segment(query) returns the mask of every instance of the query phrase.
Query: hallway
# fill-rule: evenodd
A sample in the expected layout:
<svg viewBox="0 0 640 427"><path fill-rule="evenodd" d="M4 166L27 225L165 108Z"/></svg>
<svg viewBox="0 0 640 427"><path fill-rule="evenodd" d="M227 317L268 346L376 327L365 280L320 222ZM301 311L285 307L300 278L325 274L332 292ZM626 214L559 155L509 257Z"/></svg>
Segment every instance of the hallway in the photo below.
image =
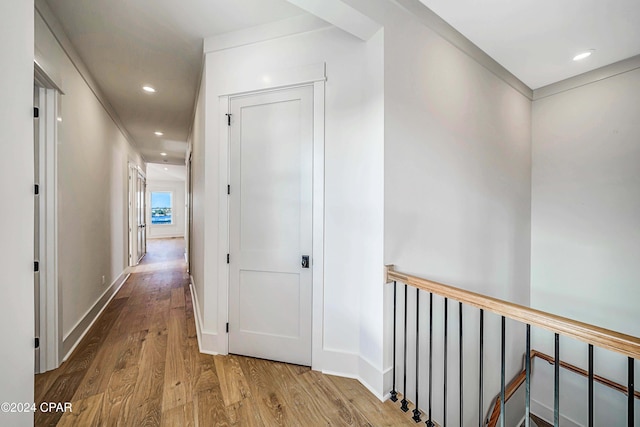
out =
<svg viewBox="0 0 640 427"><path fill-rule="evenodd" d="M35 376L35 400L38 405L42 402L73 402L73 412L63 414L36 412L35 419L36 426L212 426L236 425L241 426L314 426L337 425L378 426L415 425L408 414L403 414L390 400L382 404L356 380L328 376L303 367L238 356L212 356L199 353L188 277L183 256L184 239L149 240L147 254L66 362L59 369Z"/></svg>

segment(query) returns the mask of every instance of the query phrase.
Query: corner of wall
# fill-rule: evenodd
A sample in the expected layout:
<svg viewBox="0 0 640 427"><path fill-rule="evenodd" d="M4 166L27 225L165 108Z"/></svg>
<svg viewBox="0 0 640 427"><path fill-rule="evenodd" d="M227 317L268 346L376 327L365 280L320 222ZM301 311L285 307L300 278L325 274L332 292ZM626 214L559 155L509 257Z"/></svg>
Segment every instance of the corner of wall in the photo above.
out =
<svg viewBox="0 0 640 427"><path fill-rule="evenodd" d="M192 300L192 304L194 311L194 318L196 326L197 337L199 349L201 353L213 355L226 354L226 352L221 350L224 346L221 347L221 339L219 334L207 330L203 328L203 319L200 311L197 292L193 276L190 276L191 281L189 286L190 288Z"/></svg>

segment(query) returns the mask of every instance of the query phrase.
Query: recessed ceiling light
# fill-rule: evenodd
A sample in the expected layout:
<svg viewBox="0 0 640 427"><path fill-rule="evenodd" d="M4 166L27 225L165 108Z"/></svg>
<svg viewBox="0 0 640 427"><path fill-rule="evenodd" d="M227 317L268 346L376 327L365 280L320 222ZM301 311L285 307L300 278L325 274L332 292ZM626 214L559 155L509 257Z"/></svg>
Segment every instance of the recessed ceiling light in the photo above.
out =
<svg viewBox="0 0 640 427"><path fill-rule="evenodd" d="M163 132L157 131L153 133L157 136L163 136Z"/></svg>
<svg viewBox="0 0 640 427"><path fill-rule="evenodd" d="M578 61L586 58L590 56L591 56L594 51L593 49L581 53L573 57L574 62L575 61Z"/></svg>
<svg viewBox="0 0 640 427"><path fill-rule="evenodd" d="M154 88L150 86L146 85L142 87L143 90L149 93L154 93L156 92L155 88Z"/></svg>
<svg viewBox="0 0 640 427"><path fill-rule="evenodd" d="M161 152L160 155L163 156L167 156L167 153L165 152Z"/></svg>
<svg viewBox="0 0 640 427"><path fill-rule="evenodd" d="M163 169L166 171L170 170L166 167Z"/></svg>
<svg viewBox="0 0 640 427"><path fill-rule="evenodd" d="M62 122L62 117L57 117L57 121L60 122Z"/></svg>

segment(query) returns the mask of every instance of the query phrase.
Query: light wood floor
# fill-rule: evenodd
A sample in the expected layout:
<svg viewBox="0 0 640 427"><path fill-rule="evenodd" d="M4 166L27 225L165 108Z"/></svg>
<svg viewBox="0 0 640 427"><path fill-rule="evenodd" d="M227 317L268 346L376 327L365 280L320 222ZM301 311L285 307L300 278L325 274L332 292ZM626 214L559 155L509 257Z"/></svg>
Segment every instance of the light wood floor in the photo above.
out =
<svg viewBox="0 0 640 427"><path fill-rule="evenodd" d="M212 356L199 353L188 279L183 258L184 241L180 239L149 240L148 255L128 280L66 362L58 369L35 377L35 402L73 402L73 413L36 413L35 426L233 426L390 426L415 425L408 413L403 413L396 404L389 401L382 403L355 380L324 375L304 367L239 356Z"/></svg>

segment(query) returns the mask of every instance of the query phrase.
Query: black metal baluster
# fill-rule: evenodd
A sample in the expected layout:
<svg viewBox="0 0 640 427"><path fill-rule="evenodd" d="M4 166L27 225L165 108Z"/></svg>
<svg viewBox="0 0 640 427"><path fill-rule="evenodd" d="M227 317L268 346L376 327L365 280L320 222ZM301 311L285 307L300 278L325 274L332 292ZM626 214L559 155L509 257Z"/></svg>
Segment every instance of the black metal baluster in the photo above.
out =
<svg viewBox="0 0 640 427"><path fill-rule="evenodd" d="M631 356L628 359L628 427L634 427L634 360Z"/></svg>
<svg viewBox="0 0 640 427"><path fill-rule="evenodd" d="M415 385L415 407L413 413L413 419L416 423L421 422L421 416L419 408L419 344L419 297L420 291L416 287L416 371L415 378L416 376Z"/></svg>
<svg viewBox="0 0 640 427"><path fill-rule="evenodd" d="M526 326L526 343L525 366L525 370L526 374L525 379L525 427L530 427L530 395L531 373L531 351L530 330L530 326L528 323Z"/></svg>
<svg viewBox="0 0 640 427"><path fill-rule="evenodd" d="M588 387L588 427L594 427L593 415L594 417L594 349L593 345L589 344L589 356Z"/></svg>
<svg viewBox="0 0 640 427"><path fill-rule="evenodd" d="M443 396L443 427L446 427L447 423L447 374L448 350L447 346L448 328L448 300L446 297L444 300L444 363Z"/></svg>
<svg viewBox="0 0 640 427"><path fill-rule="evenodd" d="M393 292L393 380L392 389L390 393L390 400L394 402L398 401L397 397L396 382L396 316L397 284L395 280L393 283L394 294Z"/></svg>
<svg viewBox="0 0 640 427"><path fill-rule="evenodd" d="M429 390L428 413L428 419L425 424L429 427L434 427L435 425L432 420L432 374L433 360L432 356L433 348L433 295L434 294L430 293L429 326L429 369L428 376Z"/></svg>
<svg viewBox="0 0 640 427"><path fill-rule="evenodd" d="M506 320L504 316L502 316L501 329L501 377L500 400L500 426L505 427L505 370L506 364L505 353L506 349L505 340L506 324Z"/></svg>
<svg viewBox="0 0 640 427"><path fill-rule="evenodd" d="M408 402L406 398L406 388L407 378L406 374L407 366L407 313L408 309L407 304L407 297L408 289L405 283L404 302L404 370L403 379L404 383L403 390L403 398L401 401L401 408L405 413L409 410L408 406Z"/></svg>
<svg viewBox="0 0 640 427"><path fill-rule="evenodd" d="M462 302L459 302L459 403L460 401L459 408L460 427L464 426L463 425L463 307Z"/></svg>
<svg viewBox="0 0 640 427"><path fill-rule="evenodd" d="M559 338L559 334L555 333L555 355L554 378L554 427L559 427L559 415L560 417L559 408L559 398L560 364L560 357Z"/></svg>
<svg viewBox="0 0 640 427"><path fill-rule="evenodd" d="M484 339L483 335L484 323L484 310L480 309L480 334L479 341L480 339L479 358L479 389L478 402L479 406L478 411L478 426L482 427L484 423L483 422L483 353Z"/></svg>

